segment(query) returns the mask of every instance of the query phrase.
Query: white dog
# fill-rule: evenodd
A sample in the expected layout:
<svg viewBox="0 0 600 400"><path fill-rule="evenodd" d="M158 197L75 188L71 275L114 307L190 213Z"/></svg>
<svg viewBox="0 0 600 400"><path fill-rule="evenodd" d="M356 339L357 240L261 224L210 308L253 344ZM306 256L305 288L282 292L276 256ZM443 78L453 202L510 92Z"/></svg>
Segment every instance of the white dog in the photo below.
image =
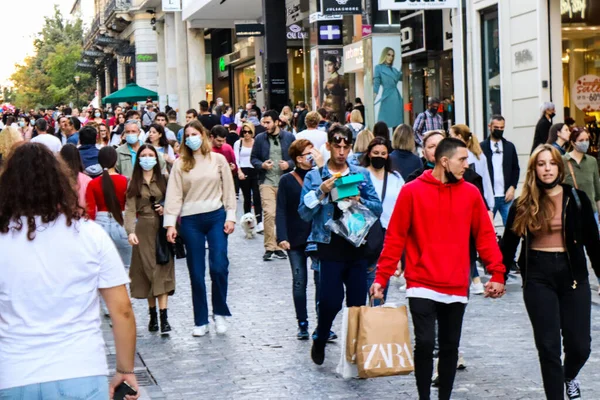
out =
<svg viewBox="0 0 600 400"><path fill-rule="evenodd" d="M240 224L245 234L246 239L250 239L254 238L256 234L256 230L257 222L255 215L252 213L246 213L241 217Z"/></svg>

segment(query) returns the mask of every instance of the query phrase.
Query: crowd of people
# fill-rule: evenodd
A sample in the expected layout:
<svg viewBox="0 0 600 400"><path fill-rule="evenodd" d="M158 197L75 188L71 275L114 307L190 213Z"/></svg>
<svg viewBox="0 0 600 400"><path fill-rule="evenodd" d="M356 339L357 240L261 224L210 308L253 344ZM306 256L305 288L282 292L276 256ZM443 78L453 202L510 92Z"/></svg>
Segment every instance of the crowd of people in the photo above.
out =
<svg viewBox="0 0 600 400"><path fill-rule="evenodd" d="M403 277L415 334L414 363L419 399L429 399L432 383L439 387L439 399L450 399L457 365L467 365L458 352L463 318L470 295L502 298L510 272L522 275L525 306L533 327L547 399L581 398L577 376L591 352L590 325L591 303L586 253L596 274L600 276L600 241L599 234L600 180L597 161L588 154L590 137L585 128L559 124L538 124L534 145L519 198L515 197L521 171L516 148L505 136L506 120L500 115L492 115L486 140L480 142L467 125L455 125L444 131L436 98L411 126L389 127L382 121L367 129L362 101L347 107L346 121L336 121L326 109L311 111L301 102L280 112L259 109L253 101L235 111L219 98L213 106L205 101L185 112L185 126L179 124L176 110L160 111L150 102L141 110L117 106L109 119L101 109L32 110L3 116L0 137L0 285L0 398L31 398L30 393L52 393L52 381L86 399L107 398L122 381L138 388L133 370L136 330L129 297L148 302L148 331L169 335L168 302L176 287L175 258L185 258L190 275L193 309L192 336L201 337L210 333L210 315L205 278L207 249L211 284L212 320L217 334L226 334L231 313L227 303L229 266L227 237L235 231L239 193L244 214L254 220L253 230L264 235L264 261L289 260L299 340L313 339L311 358L317 366L324 363L327 343L338 338L331 328L344 303L349 307L365 305L368 296L384 301L391 277ZM117 354L117 374L108 386L99 320L102 301L113 324ZM366 236L355 243L339 228L351 208L375 219ZM310 269L316 286L316 329L309 331L307 288ZM499 212L505 229L499 241L493 223ZM484 286L477 268L478 258L490 278ZM542 118L553 119L553 105L544 105ZM522 250L518 262L514 261L519 242Z"/></svg>

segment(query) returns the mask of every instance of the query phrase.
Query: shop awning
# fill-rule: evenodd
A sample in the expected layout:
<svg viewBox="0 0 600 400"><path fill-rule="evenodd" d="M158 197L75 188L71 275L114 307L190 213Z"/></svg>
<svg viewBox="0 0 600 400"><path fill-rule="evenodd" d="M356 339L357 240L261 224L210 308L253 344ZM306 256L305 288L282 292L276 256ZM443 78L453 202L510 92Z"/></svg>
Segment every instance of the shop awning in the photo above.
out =
<svg viewBox="0 0 600 400"><path fill-rule="evenodd" d="M102 101L103 104L110 103L114 104L124 102L134 102L147 99L158 100L158 94L155 92L145 88L139 86L135 83L129 83L126 87L103 98Z"/></svg>

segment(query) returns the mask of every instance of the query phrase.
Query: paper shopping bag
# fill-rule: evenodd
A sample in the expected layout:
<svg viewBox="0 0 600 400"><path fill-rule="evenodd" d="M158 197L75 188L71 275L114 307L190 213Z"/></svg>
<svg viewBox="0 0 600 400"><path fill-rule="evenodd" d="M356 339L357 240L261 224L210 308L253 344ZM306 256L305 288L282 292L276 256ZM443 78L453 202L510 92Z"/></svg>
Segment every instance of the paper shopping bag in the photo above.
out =
<svg viewBox="0 0 600 400"><path fill-rule="evenodd" d="M360 307L349 307L348 310L348 324L346 342L346 360L352 364L356 364L356 350L358 335L359 321L360 311Z"/></svg>
<svg viewBox="0 0 600 400"><path fill-rule="evenodd" d="M383 307L368 307L362 306L359 313L359 325L357 347L357 365L360 378L368 378L408 374L414 371L414 365L412 348L409 331L407 308L403 306L395 308Z"/></svg>

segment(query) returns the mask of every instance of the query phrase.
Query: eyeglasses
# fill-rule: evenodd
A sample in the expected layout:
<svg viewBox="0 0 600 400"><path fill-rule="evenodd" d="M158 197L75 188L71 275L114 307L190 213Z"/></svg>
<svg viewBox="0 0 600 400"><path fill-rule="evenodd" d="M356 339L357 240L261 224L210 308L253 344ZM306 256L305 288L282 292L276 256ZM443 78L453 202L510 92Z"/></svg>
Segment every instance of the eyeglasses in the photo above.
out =
<svg viewBox="0 0 600 400"><path fill-rule="evenodd" d="M252 131L250 130L242 130L241 132L244 134L252 134Z"/></svg>
<svg viewBox="0 0 600 400"><path fill-rule="evenodd" d="M311 154L310 152L309 152L307 153L303 153L302 156L312 155Z"/></svg>

